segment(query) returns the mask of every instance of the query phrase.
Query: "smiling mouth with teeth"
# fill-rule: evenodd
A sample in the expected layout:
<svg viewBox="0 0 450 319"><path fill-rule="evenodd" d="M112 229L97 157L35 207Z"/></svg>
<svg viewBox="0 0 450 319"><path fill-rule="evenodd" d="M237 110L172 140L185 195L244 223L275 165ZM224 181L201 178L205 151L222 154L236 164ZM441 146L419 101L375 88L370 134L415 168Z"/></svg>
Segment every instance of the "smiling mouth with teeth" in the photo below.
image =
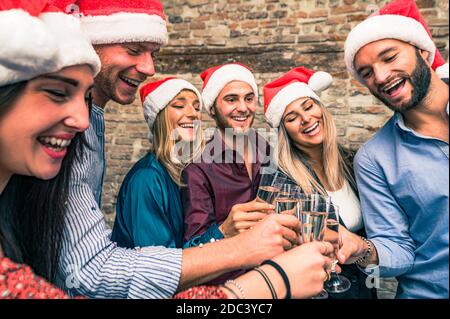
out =
<svg viewBox="0 0 450 319"><path fill-rule="evenodd" d="M400 79L399 79L386 86L381 89L382 92L388 95L391 95L399 89L405 83L406 79L402 79L404 78Z"/></svg>
<svg viewBox="0 0 450 319"><path fill-rule="evenodd" d="M44 146L49 148L56 152L59 152L70 145L71 143L71 139L62 139L54 137L38 137L38 141Z"/></svg>
<svg viewBox="0 0 450 319"><path fill-rule="evenodd" d="M242 122L246 120L247 120L248 116L243 116L239 117L232 117L233 120L237 121Z"/></svg>
<svg viewBox="0 0 450 319"><path fill-rule="evenodd" d="M122 75L120 75L119 78L126 83L131 86L137 88L140 84L141 82L140 81L128 78Z"/></svg>
<svg viewBox="0 0 450 319"><path fill-rule="evenodd" d="M194 124L193 123L191 124L180 124L178 125L182 128L194 128Z"/></svg>
<svg viewBox="0 0 450 319"><path fill-rule="evenodd" d="M304 130L303 132L304 134L308 134L315 130L319 125L319 122L317 122L309 128Z"/></svg>

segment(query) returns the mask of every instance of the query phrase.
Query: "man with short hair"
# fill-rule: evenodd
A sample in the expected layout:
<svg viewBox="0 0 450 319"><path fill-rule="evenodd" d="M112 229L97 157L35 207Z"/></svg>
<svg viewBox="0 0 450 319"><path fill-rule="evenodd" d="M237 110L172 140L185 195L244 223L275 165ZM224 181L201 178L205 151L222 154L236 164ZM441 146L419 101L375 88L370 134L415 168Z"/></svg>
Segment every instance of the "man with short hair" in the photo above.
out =
<svg viewBox="0 0 450 319"><path fill-rule="evenodd" d="M251 229L259 222L267 217L267 210L262 210L255 199L259 184L261 167L270 161L270 148L264 139L251 128L255 115L258 98L258 90L254 76L248 67L239 63L229 63L207 69L201 75L203 82L202 95L205 107L215 121L217 128L211 140L207 143L201 158L188 165L183 172L183 179L187 186L183 188L181 193L185 217L185 232L184 241L192 245L200 245L206 241L232 237ZM285 249L291 248L296 242L295 231L287 227L283 227L283 244ZM237 276L237 272L220 278L213 283L220 283L232 277Z"/></svg>
<svg viewBox="0 0 450 319"><path fill-rule="evenodd" d="M153 54L165 43L167 35L165 20L161 3L156 0L126 1L120 0L80 0L76 2L79 7L82 26L90 38L102 62L102 70L95 80L90 126L85 135L88 145L84 150L83 157L75 166L67 207L66 225L57 284L72 295L82 295L93 298L169 298L177 291L206 281L223 273L244 267L252 267L282 252L280 220L294 228L298 221L276 218L267 221L265 225L255 229L239 239L232 239L184 250L161 247L147 247L131 249L120 248L110 240L111 230L107 228L100 208L103 179L105 169L104 148L104 108L109 99L123 105L133 102L139 85L154 74ZM253 242L259 242L260 246L255 246Z"/></svg>
<svg viewBox="0 0 450 319"><path fill-rule="evenodd" d="M396 298L449 298L449 179L448 64L444 63L413 0L396 0L384 7L357 26L350 33L345 44L345 58L348 70L378 98L395 113L379 132L360 149L355 160L356 176L361 199L362 211L368 239L361 239L345 232L343 238L344 244L338 255L340 262L351 263L355 262L369 274L375 275L378 271L381 277L396 277L399 283Z"/></svg>

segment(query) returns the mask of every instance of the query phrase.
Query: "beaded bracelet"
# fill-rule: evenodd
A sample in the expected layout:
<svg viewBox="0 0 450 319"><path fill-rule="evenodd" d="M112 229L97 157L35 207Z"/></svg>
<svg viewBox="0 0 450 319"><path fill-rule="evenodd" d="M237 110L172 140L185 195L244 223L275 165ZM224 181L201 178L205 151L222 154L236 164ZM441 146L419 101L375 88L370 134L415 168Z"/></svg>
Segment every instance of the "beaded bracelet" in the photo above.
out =
<svg viewBox="0 0 450 319"><path fill-rule="evenodd" d="M225 285L230 284L231 284L238 288L238 289L242 296L242 299L246 299L246 295L244 290L241 285L234 280L230 279L225 282Z"/></svg>
<svg viewBox="0 0 450 319"><path fill-rule="evenodd" d="M273 267L278 271L282 278L285 284L286 288L286 295L285 299L291 299L291 290L289 280L286 274L282 268L281 266L280 266L275 262L271 260L267 260L262 263L262 265L263 265L267 264L272 266Z"/></svg>
<svg viewBox="0 0 450 319"><path fill-rule="evenodd" d="M267 275L261 268L257 267L253 269L260 273L264 279L270 290L272 297L272 299L278 299L277 293L276 292L274 288L272 283Z"/></svg>
<svg viewBox="0 0 450 319"><path fill-rule="evenodd" d="M229 292L231 293L231 294L234 298L235 299L240 299L236 293L231 289L230 288L225 286L226 285L221 285L220 288L225 289Z"/></svg>
<svg viewBox="0 0 450 319"><path fill-rule="evenodd" d="M362 257L355 261L355 264L360 265L366 261L369 257L371 255L372 247L372 246L369 240L364 237L360 236L361 239L366 243L368 247L366 253Z"/></svg>

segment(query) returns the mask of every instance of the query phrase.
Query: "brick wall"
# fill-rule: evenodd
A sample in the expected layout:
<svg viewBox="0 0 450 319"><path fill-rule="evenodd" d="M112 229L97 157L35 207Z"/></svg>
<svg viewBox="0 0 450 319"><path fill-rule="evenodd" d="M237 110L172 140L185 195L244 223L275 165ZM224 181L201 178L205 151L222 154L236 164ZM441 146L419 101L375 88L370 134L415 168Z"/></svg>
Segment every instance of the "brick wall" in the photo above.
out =
<svg viewBox="0 0 450 319"><path fill-rule="evenodd" d="M343 60L343 47L346 36L351 28L366 17L370 12L384 5L387 1L369 0L183 0L163 0L169 31L169 44L162 49L156 60L157 78L175 75L190 81L200 89L201 83L198 74L208 67L232 61L239 61L248 65L253 69L262 95L262 86L293 67L301 65L330 72L334 78L334 85L322 94L321 98L335 117L340 141L348 146L356 148L376 132L390 116L390 112L370 95L368 91L348 76ZM124 176L135 162L147 152L149 145L147 138L148 129L143 119L142 110L138 98L133 105L123 107L111 102L106 109L106 153L107 167L103 192L103 210L110 226L114 220L116 196ZM431 30L436 43L444 58L448 60L448 0L416 0ZM266 127L263 116L261 96L255 123L255 127ZM203 115L206 126L214 126L209 117Z"/></svg>

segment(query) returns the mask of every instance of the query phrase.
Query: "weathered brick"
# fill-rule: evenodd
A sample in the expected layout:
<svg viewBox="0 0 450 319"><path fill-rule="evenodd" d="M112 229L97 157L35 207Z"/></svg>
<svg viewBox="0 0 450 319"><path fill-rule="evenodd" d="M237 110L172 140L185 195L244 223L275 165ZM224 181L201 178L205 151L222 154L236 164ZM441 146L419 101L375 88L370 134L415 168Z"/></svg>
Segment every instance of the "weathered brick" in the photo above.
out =
<svg viewBox="0 0 450 319"><path fill-rule="evenodd" d="M225 46L227 42L226 39L220 38L210 38L205 40L207 45L216 46Z"/></svg>
<svg viewBox="0 0 450 319"><path fill-rule="evenodd" d="M261 21L259 22L259 26L262 28L274 28L278 26L278 21L274 20L268 20L266 21Z"/></svg>
<svg viewBox="0 0 450 319"><path fill-rule="evenodd" d="M230 37L232 38L236 38L241 36L243 34L239 31L231 31L230 33Z"/></svg>
<svg viewBox="0 0 450 319"><path fill-rule="evenodd" d="M321 34L314 34L310 35L302 35L298 36L298 41L299 43L310 42L320 42L325 40L325 37Z"/></svg>
<svg viewBox="0 0 450 319"><path fill-rule="evenodd" d="M434 0L416 0L416 3L419 8L434 8L436 5L436 1Z"/></svg>
<svg viewBox="0 0 450 319"><path fill-rule="evenodd" d="M308 17L308 13L306 12L301 11L297 11L293 13L289 16L296 19L303 19Z"/></svg>
<svg viewBox="0 0 450 319"><path fill-rule="evenodd" d="M245 29L250 29L257 28L258 26L258 22L254 21L246 21L241 24L242 29L247 30Z"/></svg>
<svg viewBox="0 0 450 319"><path fill-rule="evenodd" d="M297 21L296 19L288 18L283 18L285 19L280 19L278 22L279 26L295 26L297 25Z"/></svg>
<svg viewBox="0 0 450 319"><path fill-rule="evenodd" d="M391 111L374 98L367 89L349 75L343 62L343 45L350 29L369 14L370 10L374 10L391 0L226 0L164 0L165 12L168 19L169 44L162 47L155 60L156 76L148 79L146 83L169 76L178 76L191 82L198 88L203 86L198 74L208 67L232 61L239 61L253 68L260 91L260 95L254 127L268 127L264 120L262 87L266 83L276 78L293 67L300 65L316 70L324 70L333 74L334 85L322 93L321 99L333 115L337 126L339 142L356 149L377 131L391 115ZM106 132L106 150L107 167L103 192L103 211L110 226L114 220L114 209L118 191L125 175L134 163L149 151L151 144L148 138L148 127L144 120L141 103L138 98L129 106L121 106L116 103L109 103L105 109ZM444 58L448 58L448 0L417 0L418 4ZM207 114L202 113L203 127L214 127L215 123ZM254 19L246 19L249 13L255 14ZM262 13L268 14L265 19L258 18Z"/></svg>
<svg viewBox="0 0 450 319"><path fill-rule="evenodd" d="M342 24L347 22L347 16L331 16L333 17L329 17L326 21L326 24L329 25L335 25Z"/></svg>
<svg viewBox="0 0 450 319"><path fill-rule="evenodd" d="M266 12L249 12L246 16L247 19L266 19L268 17L268 13Z"/></svg>
<svg viewBox="0 0 450 319"><path fill-rule="evenodd" d="M206 27L205 23L203 22L193 22L189 25L191 30L205 29Z"/></svg>
<svg viewBox="0 0 450 319"><path fill-rule="evenodd" d="M270 16L273 19L279 19L284 18L289 14L287 13L289 12L285 11L277 10L279 11L272 12Z"/></svg>
<svg viewBox="0 0 450 319"><path fill-rule="evenodd" d="M308 17L311 18L327 17L328 15L328 11L326 10L315 10L317 11L313 11L308 14Z"/></svg>
<svg viewBox="0 0 450 319"><path fill-rule="evenodd" d="M168 20L169 22L174 24L183 22L183 18L181 16L171 15L168 18Z"/></svg>
<svg viewBox="0 0 450 319"><path fill-rule="evenodd" d="M196 7L205 5L211 2L209 1L211 0L187 0L187 4L191 7Z"/></svg>

